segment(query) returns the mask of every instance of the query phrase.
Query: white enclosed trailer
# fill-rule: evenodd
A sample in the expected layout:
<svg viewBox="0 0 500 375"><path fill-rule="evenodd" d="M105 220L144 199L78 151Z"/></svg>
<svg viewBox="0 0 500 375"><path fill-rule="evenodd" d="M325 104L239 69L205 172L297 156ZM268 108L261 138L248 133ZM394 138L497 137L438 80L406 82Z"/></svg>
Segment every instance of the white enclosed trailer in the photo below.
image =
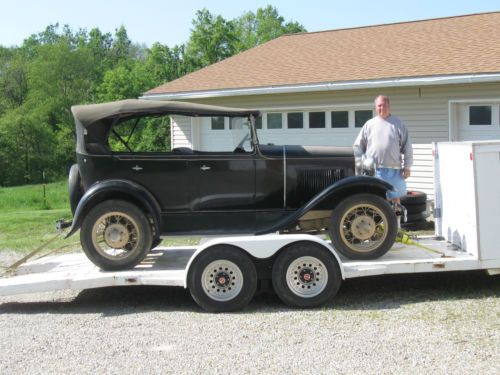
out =
<svg viewBox="0 0 500 375"><path fill-rule="evenodd" d="M334 297L344 279L358 277L389 274L401 274L484 269L496 274L500 269L500 246L495 236L495 230L500 222L500 141L485 142L437 143L434 150L435 162L436 199L435 205L436 237L419 238L417 244L397 244L381 258L373 260L355 261L339 256L328 241L316 236L300 234L228 237L216 238L192 247L158 248L150 252L144 261L133 269L124 271L103 271L96 267L81 253L77 253L41 258L20 267L14 276L0 280L0 295L9 295L69 289L86 289L112 286L143 285L181 286L189 289L196 302L209 311L224 311L242 308L254 296L258 280L271 280L275 291L284 302L291 306L310 307L318 305Z"/></svg>

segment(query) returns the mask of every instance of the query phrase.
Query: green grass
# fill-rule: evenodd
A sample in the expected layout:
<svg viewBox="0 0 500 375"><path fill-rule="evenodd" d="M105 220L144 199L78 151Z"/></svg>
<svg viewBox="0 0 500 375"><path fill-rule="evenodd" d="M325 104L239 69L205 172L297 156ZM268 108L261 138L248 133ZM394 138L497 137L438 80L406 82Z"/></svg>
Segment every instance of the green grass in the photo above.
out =
<svg viewBox="0 0 500 375"><path fill-rule="evenodd" d="M66 180L45 185L45 200L43 194L43 185L28 185L17 187L0 188L0 251L15 251L26 254L36 249L56 235L55 224L58 219L71 219L72 215L69 206L67 186ZM44 249L43 253L63 247L67 250L81 249L78 232L66 240L61 236ZM199 242L199 238L170 238L163 241L163 246L175 246L194 245Z"/></svg>
<svg viewBox="0 0 500 375"><path fill-rule="evenodd" d="M64 209L69 209L69 203L67 181L58 181L60 182L50 183L45 185L45 198L44 195L44 185L28 185L16 187L4 187L0 188L0 212L13 211Z"/></svg>

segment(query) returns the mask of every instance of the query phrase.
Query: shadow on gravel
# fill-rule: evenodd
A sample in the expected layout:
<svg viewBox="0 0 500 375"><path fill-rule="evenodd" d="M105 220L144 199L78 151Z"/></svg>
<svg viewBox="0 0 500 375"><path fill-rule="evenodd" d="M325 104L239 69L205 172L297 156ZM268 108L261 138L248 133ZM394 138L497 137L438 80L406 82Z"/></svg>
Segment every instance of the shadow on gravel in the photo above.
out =
<svg viewBox="0 0 500 375"><path fill-rule="evenodd" d="M481 299L500 296L500 276L487 276L483 271L472 271L470 272L452 272L436 274L390 275L351 279L344 281L339 292L333 301L321 307L322 309L343 310L365 310L396 309L402 306L421 302L472 299ZM71 299L34 302L7 302L0 304L0 313L37 314L41 313L64 314L77 314L100 313L103 317L142 313L151 311L172 312L180 311L203 312L192 299L188 290L177 287L139 286L128 286L83 290ZM286 307L273 292L260 291L247 308L237 314L260 312L293 311L294 309Z"/></svg>

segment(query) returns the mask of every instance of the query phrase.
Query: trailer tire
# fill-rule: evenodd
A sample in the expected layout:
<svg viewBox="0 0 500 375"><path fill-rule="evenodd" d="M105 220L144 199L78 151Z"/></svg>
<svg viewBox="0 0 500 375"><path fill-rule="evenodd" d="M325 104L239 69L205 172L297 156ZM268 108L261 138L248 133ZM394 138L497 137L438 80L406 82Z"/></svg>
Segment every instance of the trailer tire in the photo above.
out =
<svg viewBox="0 0 500 375"><path fill-rule="evenodd" d="M330 237L334 248L339 252L349 258L359 260L375 259L385 254L393 246L397 233L398 226L396 215L388 201L380 196L373 194L355 194L343 200L338 206L334 208L331 218L329 230Z"/></svg>
<svg viewBox="0 0 500 375"><path fill-rule="evenodd" d="M324 247L316 243L308 241L301 241L292 244L282 250L280 254L274 262L272 272L272 281L274 290L280 299L288 306L302 308L310 308L318 306L332 299L337 293L340 287L342 279L339 267L337 262L333 255Z"/></svg>
<svg viewBox="0 0 500 375"><path fill-rule="evenodd" d="M143 260L151 248L152 238L151 227L147 217L143 211L131 203L121 200L107 200L93 207L85 217L80 230L80 240L84 252L93 263L104 270L120 270L132 268Z"/></svg>
<svg viewBox="0 0 500 375"><path fill-rule="evenodd" d="M242 250L236 247L228 245L218 245L206 249L195 258L191 264L188 276L187 284L191 294L196 303L204 309L211 312L227 312L241 309L248 304L253 297L257 287L257 274L255 266L250 257Z"/></svg>

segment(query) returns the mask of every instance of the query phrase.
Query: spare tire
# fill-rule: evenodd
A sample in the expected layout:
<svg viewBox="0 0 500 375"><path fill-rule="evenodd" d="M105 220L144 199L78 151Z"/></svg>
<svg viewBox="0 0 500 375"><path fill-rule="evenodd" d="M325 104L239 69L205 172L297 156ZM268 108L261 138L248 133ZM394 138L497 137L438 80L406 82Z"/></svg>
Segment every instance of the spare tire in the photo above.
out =
<svg viewBox="0 0 500 375"><path fill-rule="evenodd" d="M419 204L426 203L427 197L425 192L417 191L408 191L406 195L401 197L401 203L403 206L410 205L415 205Z"/></svg>
<svg viewBox="0 0 500 375"><path fill-rule="evenodd" d="M77 207L80 200L83 195L83 190L81 184L81 179L78 166L77 164L73 164L70 169L69 173L68 182L69 198L71 210L73 215L74 215Z"/></svg>
<svg viewBox="0 0 500 375"><path fill-rule="evenodd" d="M407 214L416 214L424 212L427 210L427 204L425 203L421 203L417 204L407 204L403 206L407 209Z"/></svg>

